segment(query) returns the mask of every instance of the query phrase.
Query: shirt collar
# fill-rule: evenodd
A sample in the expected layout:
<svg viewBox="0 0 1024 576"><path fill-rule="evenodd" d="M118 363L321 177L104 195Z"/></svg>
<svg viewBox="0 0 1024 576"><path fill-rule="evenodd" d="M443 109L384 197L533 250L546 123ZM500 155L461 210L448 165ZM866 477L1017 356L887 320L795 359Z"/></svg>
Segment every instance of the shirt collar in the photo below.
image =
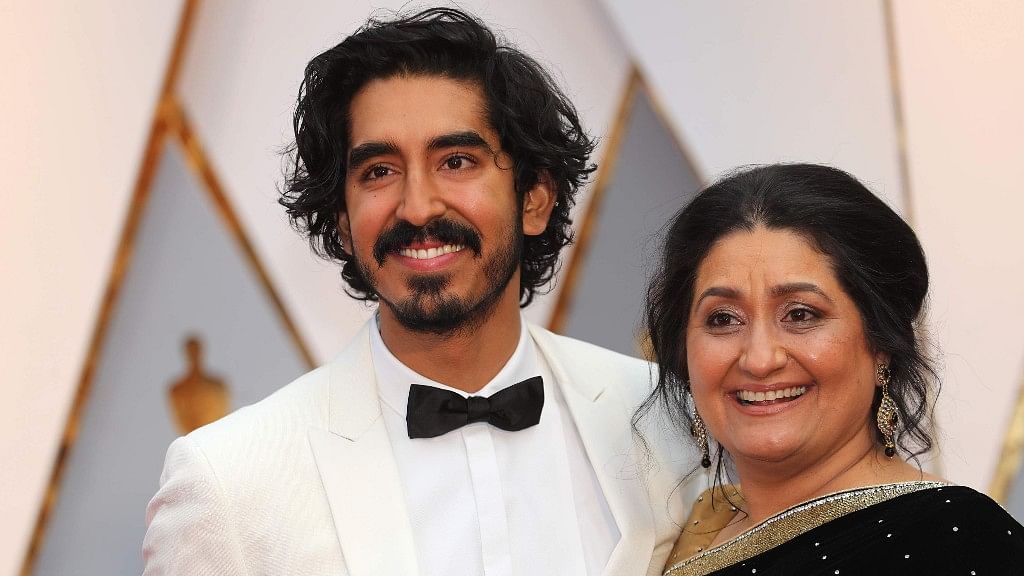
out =
<svg viewBox="0 0 1024 576"><path fill-rule="evenodd" d="M404 364L392 354L383 341L379 328L379 314L376 314L370 330L370 342L371 356L380 396L384 403L404 418L406 414L409 391L412 384L419 384L447 390L468 398L471 395L421 375ZM515 351L499 372L479 391L472 395L488 397L523 380L541 374L534 347L530 338L525 318L520 315L520 335Z"/></svg>

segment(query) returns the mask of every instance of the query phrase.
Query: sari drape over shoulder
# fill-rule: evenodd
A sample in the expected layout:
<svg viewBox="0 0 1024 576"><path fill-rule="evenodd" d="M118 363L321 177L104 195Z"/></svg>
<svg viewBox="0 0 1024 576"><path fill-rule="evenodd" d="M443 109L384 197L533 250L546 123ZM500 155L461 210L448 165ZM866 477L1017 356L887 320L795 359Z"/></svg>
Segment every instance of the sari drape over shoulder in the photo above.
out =
<svg viewBox="0 0 1024 576"><path fill-rule="evenodd" d="M744 502L735 488L729 486L704 493L697 501L666 567L665 576L799 575L924 574L1003 575L1024 574L1024 528L990 498L971 489L942 483L919 481L872 486L830 494L789 508L717 547L708 547L718 532L736 517Z"/></svg>

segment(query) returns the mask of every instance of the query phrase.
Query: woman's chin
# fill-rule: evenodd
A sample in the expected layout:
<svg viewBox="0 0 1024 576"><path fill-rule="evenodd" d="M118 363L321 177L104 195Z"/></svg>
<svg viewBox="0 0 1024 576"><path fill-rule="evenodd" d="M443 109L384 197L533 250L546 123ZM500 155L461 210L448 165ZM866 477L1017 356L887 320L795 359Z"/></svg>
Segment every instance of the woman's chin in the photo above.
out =
<svg viewBox="0 0 1024 576"><path fill-rule="evenodd" d="M795 442L790 439L783 439L761 438L755 443L738 445L728 451L739 466L747 462L753 465L780 464L792 461L793 457L798 455L798 449Z"/></svg>

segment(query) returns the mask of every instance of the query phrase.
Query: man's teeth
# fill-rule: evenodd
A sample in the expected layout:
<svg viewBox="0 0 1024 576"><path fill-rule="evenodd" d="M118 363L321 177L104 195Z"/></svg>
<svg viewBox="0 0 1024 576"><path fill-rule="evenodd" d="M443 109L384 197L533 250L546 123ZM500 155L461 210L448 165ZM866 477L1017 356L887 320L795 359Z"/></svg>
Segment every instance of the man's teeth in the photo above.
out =
<svg viewBox="0 0 1024 576"><path fill-rule="evenodd" d="M418 259L431 259L446 254L457 252L465 248L463 245L457 245L447 244L440 247L425 249L403 249L399 251L400 255L411 258Z"/></svg>
<svg viewBox="0 0 1024 576"><path fill-rule="evenodd" d="M771 401L779 399L796 397L805 393L807 389L805 385L783 389L764 392L758 391L741 390L736 392L737 399L743 402L758 402Z"/></svg>

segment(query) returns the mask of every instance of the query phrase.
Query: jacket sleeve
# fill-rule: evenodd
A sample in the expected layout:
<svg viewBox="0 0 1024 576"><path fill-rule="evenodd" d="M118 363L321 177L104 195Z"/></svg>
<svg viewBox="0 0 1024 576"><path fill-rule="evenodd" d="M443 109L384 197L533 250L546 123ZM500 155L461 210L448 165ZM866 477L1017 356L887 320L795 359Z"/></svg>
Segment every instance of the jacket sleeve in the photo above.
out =
<svg viewBox="0 0 1024 576"><path fill-rule="evenodd" d="M240 543L230 508L213 469L200 447L190 437L182 437L173 442L168 449L158 491L147 507L147 528L143 546L144 576L205 576L246 574Z"/></svg>

